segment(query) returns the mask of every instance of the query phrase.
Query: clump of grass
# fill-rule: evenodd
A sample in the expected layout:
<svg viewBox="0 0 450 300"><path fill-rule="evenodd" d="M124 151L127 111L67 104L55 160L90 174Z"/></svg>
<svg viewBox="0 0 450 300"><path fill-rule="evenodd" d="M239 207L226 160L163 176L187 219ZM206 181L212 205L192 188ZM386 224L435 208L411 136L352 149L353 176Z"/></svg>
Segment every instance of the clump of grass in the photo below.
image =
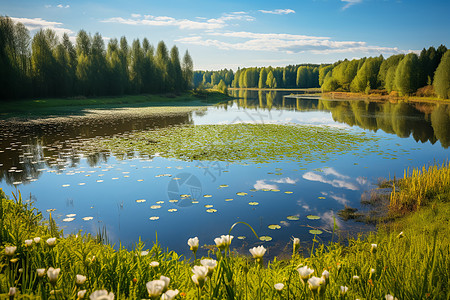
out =
<svg viewBox="0 0 450 300"><path fill-rule="evenodd" d="M390 200L390 211L393 213L401 213L407 211L414 211L422 207L427 205L436 199L442 201L448 201L450 198L450 170L449 161L440 166L434 165L427 168L424 166L421 170L417 169L414 169L410 172L409 168L404 171L404 177L396 182L391 193Z"/></svg>

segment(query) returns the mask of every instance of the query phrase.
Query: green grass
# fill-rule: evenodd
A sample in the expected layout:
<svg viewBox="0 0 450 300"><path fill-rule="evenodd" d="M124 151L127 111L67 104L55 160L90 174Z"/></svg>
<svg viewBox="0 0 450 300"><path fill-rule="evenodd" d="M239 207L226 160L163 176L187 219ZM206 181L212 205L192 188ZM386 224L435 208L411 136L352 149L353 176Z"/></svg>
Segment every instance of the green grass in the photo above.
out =
<svg viewBox="0 0 450 300"><path fill-rule="evenodd" d="M449 203L438 197L430 198L428 205L422 205L414 212L387 224L380 224L377 233L350 239L347 244L335 243L324 245L314 239L312 248L300 247L299 251L294 250L290 259L279 260L275 258L264 263L256 261L249 256L231 251L223 252L212 246L208 256L217 261L217 265L203 288L198 288L191 279L193 265L200 265L199 259L179 256L176 252L164 250L157 241L152 245L143 245L139 240L131 251L121 248L115 250L109 245L104 245L101 238L83 234L63 236L52 221L44 222L42 216L31 204L23 203L19 195L12 200L7 199L0 190L1 205L0 210L1 221L0 274L0 299L7 299L8 288L15 286L20 291L18 299L76 299L76 293L84 288L89 296L94 290L105 289L114 293L117 299L137 299L148 298L146 283L159 278L163 275L170 278L169 289L178 289L181 293L174 299L376 299L384 299L387 294L393 295L399 299L450 299L450 268ZM310 275L320 277L325 269L330 273L328 284L322 286L318 293L314 293L301 281L297 269L301 266L307 266L315 271ZM47 276L37 278L36 268L62 268L56 284L51 284ZM41 243L26 247L24 241L37 236L41 237ZM86 282L80 286L75 285L76 274L87 276ZM17 246L14 255L8 257L5 253L5 246ZM57 237L56 245L50 248L45 241L51 237ZM285 285L281 292L277 292L274 287L277 282ZM210 241L200 241L200 244L214 244L212 236ZM160 265L155 268L150 266L151 261L157 261ZM349 288L345 295L340 292L341 286ZM372 251L372 244L377 244L376 251ZM56 295L51 295L51 290L56 290Z"/></svg>
<svg viewBox="0 0 450 300"><path fill-rule="evenodd" d="M43 116L53 114L61 115L79 113L86 109L105 109L123 107L165 106L175 105L180 106L188 105L191 106L202 106L228 100L228 96L222 94L214 91L206 91L202 94L188 92L179 94L159 94L137 95L129 95L117 97L69 98L26 99L14 101L0 102L0 118L4 119L12 117L35 116Z"/></svg>

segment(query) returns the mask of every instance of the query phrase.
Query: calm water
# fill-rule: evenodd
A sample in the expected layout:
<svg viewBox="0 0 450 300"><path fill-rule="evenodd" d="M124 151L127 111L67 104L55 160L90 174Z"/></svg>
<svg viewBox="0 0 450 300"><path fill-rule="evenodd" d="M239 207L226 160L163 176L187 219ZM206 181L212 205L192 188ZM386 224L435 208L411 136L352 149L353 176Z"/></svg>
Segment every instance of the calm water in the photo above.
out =
<svg viewBox="0 0 450 300"><path fill-rule="evenodd" d="M131 247L140 237L150 247L157 236L163 247L190 255L186 240L197 235L201 244L212 244L215 237L227 233L233 223L239 221L247 222L262 236L272 237L272 241L263 242L272 255L291 252L284 249L292 236L299 237L306 247L313 237L308 230L319 229L324 232L318 237L324 241L330 241L334 215L346 205L360 209L361 194L372 188L379 178L403 175L404 169L447 160L450 153L450 106L441 104L408 103L383 103L359 101L330 101L311 98L303 99L283 97L287 93L275 92L266 93L242 92L238 95L242 98L184 115L164 118L119 118L108 120L77 121L46 125L8 126L4 123L0 123L0 185L7 194L20 190L24 198L32 200L48 219L49 210L67 235L81 230L93 233L104 227L111 242ZM339 127L352 132L364 132L379 139L343 155L330 154L327 160L317 157L317 161L278 161L267 164L231 163L220 161L196 161L188 162L160 157L141 156L137 153L131 153L126 157L116 157L107 152L85 155L76 150L78 143L91 138L124 134L135 131L182 124L229 124L238 122L267 123L294 123L315 126ZM235 237L232 246L243 251L260 243L247 227L238 225L232 232ZM350 221L338 220L340 231L354 233L372 229L368 226ZM308 220L307 215L319 216L317 220ZM270 229L268 225L279 225L280 229ZM181 197L187 193L191 198ZM248 193L240 197L239 192ZM217 212L206 212L212 208Z"/></svg>

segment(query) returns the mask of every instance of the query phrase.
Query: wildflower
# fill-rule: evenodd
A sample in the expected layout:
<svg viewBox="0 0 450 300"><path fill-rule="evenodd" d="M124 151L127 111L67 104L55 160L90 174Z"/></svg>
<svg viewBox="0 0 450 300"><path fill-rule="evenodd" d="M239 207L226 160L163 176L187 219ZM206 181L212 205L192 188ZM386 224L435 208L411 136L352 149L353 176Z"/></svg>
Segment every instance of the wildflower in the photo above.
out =
<svg viewBox="0 0 450 300"><path fill-rule="evenodd" d="M311 275L314 271L314 270L307 267L308 266L304 266L297 269L297 270L299 274L303 284L305 284L304 280L305 280L309 279Z"/></svg>
<svg viewBox="0 0 450 300"><path fill-rule="evenodd" d="M194 266L193 270L191 271L195 274L191 277L195 284L201 288L202 288L206 280L206 277L208 273L208 267L202 266Z"/></svg>
<svg viewBox="0 0 450 300"><path fill-rule="evenodd" d="M321 277L324 281L325 284L328 284L329 282L329 275L330 275L329 271L325 270L322 273L322 277Z"/></svg>
<svg viewBox="0 0 450 300"><path fill-rule="evenodd" d="M214 240L216 244L216 245L220 250L224 250L228 248L230 246L231 242L234 237L231 235L221 235L221 237L219 238L215 238Z"/></svg>
<svg viewBox="0 0 450 300"><path fill-rule="evenodd" d="M16 258L12 258L14 259L10 259L11 264L12 263L15 263L20 259Z"/></svg>
<svg viewBox="0 0 450 300"><path fill-rule="evenodd" d="M372 275L373 274L377 271L373 268L371 268L369 272L370 274L371 277Z"/></svg>
<svg viewBox="0 0 450 300"><path fill-rule="evenodd" d="M314 277L309 278L308 281L307 280L310 290L314 293L316 293L318 290L325 282L323 278L312 276Z"/></svg>
<svg viewBox="0 0 450 300"><path fill-rule="evenodd" d="M357 281L361 278L359 276L355 275L352 277L354 281Z"/></svg>
<svg viewBox="0 0 450 300"><path fill-rule="evenodd" d="M84 284L87 279L87 277L79 274L77 274L76 277L76 284L80 286Z"/></svg>
<svg viewBox="0 0 450 300"><path fill-rule="evenodd" d="M48 246L52 247L56 245L56 238L50 238L46 241L48 245Z"/></svg>
<svg viewBox="0 0 450 300"><path fill-rule="evenodd" d="M27 247L31 247L33 242L33 240L29 239L24 241L25 242L25 246Z"/></svg>
<svg viewBox="0 0 450 300"><path fill-rule="evenodd" d="M8 295L11 297L14 297L17 291L16 287L10 287Z"/></svg>
<svg viewBox="0 0 450 300"><path fill-rule="evenodd" d="M16 246L6 246L5 249L5 254L8 256L13 256L17 248Z"/></svg>
<svg viewBox="0 0 450 300"><path fill-rule="evenodd" d="M41 238L40 237L36 237L33 239L36 244L39 244L41 240Z"/></svg>
<svg viewBox="0 0 450 300"><path fill-rule="evenodd" d="M399 300L397 298L392 295L388 294L386 296L385 294L385 299L388 300Z"/></svg>
<svg viewBox="0 0 450 300"><path fill-rule="evenodd" d="M208 271L207 276L210 277L213 271L217 265L217 261L213 259L202 259L201 261L200 259L200 264L203 266L208 268Z"/></svg>
<svg viewBox="0 0 450 300"><path fill-rule="evenodd" d="M51 284L56 284L58 277L58 276L60 272L60 268L55 269L52 267L50 267L47 271L47 275Z"/></svg>
<svg viewBox="0 0 450 300"><path fill-rule="evenodd" d="M170 283L170 278L164 276L160 276L160 281L161 279L164 283L164 285L163 292L167 291L169 283Z"/></svg>
<svg viewBox="0 0 450 300"><path fill-rule="evenodd" d="M161 280L152 280L154 281L147 282L146 287L150 298L154 298L155 299L160 296L163 292L164 288L166 284L165 281Z"/></svg>
<svg viewBox="0 0 450 300"><path fill-rule="evenodd" d="M251 248L250 250L249 248L249 252L252 254L253 258L257 259L261 259L264 255L266 251L266 250L262 245L260 246Z"/></svg>
<svg viewBox="0 0 450 300"><path fill-rule="evenodd" d="M377 249L377 244L371 244L371 248L370 252L374 254L376 253Z"/></svg>
<svg viewBox="0 0 450 300"><path fill-rule="evenodd" d="M193 237L195 238L189 238L187 244L189 245L190 249L194 254L194 256L199 246L199 241L198 237Z"/></svg>
<svg viewBox="0 0 450 300"><path fill-rule="evenodd" d="M340 286L340 293L343 294L347 293L348 289L348 287L346 286Z"/></svg>
<svg viewBox="0 0 450 300"><path fill-rule="evenodd" d="M155 268L159 266L159 262L155 261L153 261L150 263L150 267Z"/></svg>
<svg viewBox="0 0 450 300"><path fill-rule="evenodd" d="M137 282L137 278L133 278L132 281L135 285Z"/></svg>
<svg viewBox="0 0 450 300"><path fill-rule="evenodd" d="M166 291L163 295L162 293L161 300L170 300L174 299L179 292L177 288L176 290L170 290Z"/></svg>
<svg viewBox="0 0 450 300"><path fill-rule="evenodd" d="M283 290L284 286L284 284L282 283L276 283L274 286L274 287L276 291L281 292Z"/></svg>
<svg viewBox="0 0 450 300"><path fill-rule="evenodd" d="M140 254L140 256L145 256L149 254L149 251L141 251Z"/></svg>
<svg viewBox="0 0 450 300"><path fill-rule="evenodd" d="M300 239L298 238L293 238L293 253L295 253L299 250L300 246Z"/></svg>
<svg viewBox="0 0 450 300"><path fill-rule="evenodd" d="M404 233L402 232L400 232L397 236L398 239L400 239L404 237Z"/></svg>
<svg viewBox="0 0 450 300"><path fill-rule="evenodd" d="M110 293L109 294L107 290L97 290L92 293L89 298L91 300L114 300L114 295L112 292Z"/></svg>
<svg viewBox="0 0 450 300"><path fill-rule="evenodd" d="M80 290L77 294L78 299L82 299L84 298L87 291L85 290Z"/></svg>
<svg viewBox="0 0 450 300"><path fill-rule="evenodd" d="M23 273L23 268L19 268L18 272L19 270L19 273Z"/></svg>
<svg viewBox="0 0 450 300"><path fill-rule="evenodd" d="M37 273L38 277L42 278L45 274L46 269L44 268L39 268L41 269L37 269Z"/></svg>

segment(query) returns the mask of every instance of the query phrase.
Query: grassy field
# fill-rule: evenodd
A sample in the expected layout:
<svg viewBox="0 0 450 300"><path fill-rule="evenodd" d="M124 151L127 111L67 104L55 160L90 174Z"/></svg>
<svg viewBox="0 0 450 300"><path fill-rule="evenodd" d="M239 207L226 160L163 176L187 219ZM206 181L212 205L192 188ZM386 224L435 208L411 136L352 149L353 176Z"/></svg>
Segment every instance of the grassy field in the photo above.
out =
<svg viewBox="0 0 450 300"><path fill-rule="evenodd" d="M114 294L117 299L349 299L450 299L450 263L450 243L449 228L450 204L428 183L423 185L428 191L426 200L415 206L414 211L403 209L404 216L386 224L379 224L378 232L348 240L348 244L332 243L324 245L314 241L312 248L299 247L295 238L291 244L291 259L264 261L264 244L245 255L234 253L232 242L226 236L206 241L200 241L199 245L219 245L209 249L209 262L195 257L181 257L175 252L165 250L157 241L152 245L144 245L138 240L133 250L122 249L115 250L109 245L102 244L103 238L80 234L63 237L63 233L57 229L52 219L44 221L41 214L30 204L22 202L19 194L9 200L0 191L0 243L0 299L8 299L8 293L17 293L15 299L82 299L81 294L86 293L85 298L97 299L95 290L104 290ZM412 192L406 188L412 181L424 183L428 182L431 169L424 169L420 174L402 179L404 186L395 194ZM439 168L448 173L448 164ZM197 247L195 241L191 241L192 251ZM223 235L233 234L232 228ZM55 271L51 268L59 268L61 272Z"/></svg>
<svg viewBox="0 0 450 300"><path fill-rule="evenodd" d="M130 95L118 97L72 98L27 99L14 101L0 102L0 118L3 119L14 117L29 117L38 116L75 114L87 109L107 109L123 107L172 106L170 105L182 106L202 106L228 100L229 97L221 93L214 91L202 91L202 93L193 93L189 92L180 94L159 94L137 95Z"/></svg>

